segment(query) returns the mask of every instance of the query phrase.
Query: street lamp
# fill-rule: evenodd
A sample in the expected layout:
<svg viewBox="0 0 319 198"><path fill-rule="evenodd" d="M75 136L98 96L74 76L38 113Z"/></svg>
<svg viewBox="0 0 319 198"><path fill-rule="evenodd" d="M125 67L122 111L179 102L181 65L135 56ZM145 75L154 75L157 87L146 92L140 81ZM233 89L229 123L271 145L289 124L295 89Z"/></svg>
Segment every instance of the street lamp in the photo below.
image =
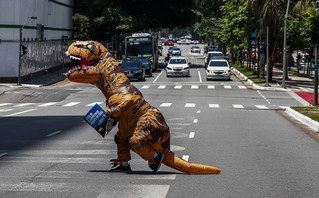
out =
<svg viewBox="0 0 319 198"><path fill-rule="evenodd" d="M21 51L22 45L21 43L22 39L22 35L23 29L28 19L37 19L37 17L35 16L30 16L32 17L27 17L27 18L22 26L19 30L20 34L19 41L19 63L18 78L18 86L21 86L21 55L22 57Z"/></svg>

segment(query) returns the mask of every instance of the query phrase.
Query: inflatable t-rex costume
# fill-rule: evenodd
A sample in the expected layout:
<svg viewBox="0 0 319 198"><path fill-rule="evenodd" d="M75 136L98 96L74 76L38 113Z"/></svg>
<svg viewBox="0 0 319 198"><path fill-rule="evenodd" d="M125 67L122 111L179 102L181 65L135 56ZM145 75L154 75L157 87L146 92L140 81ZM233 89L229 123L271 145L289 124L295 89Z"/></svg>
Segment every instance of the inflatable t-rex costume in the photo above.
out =
<svg viewBox="0 0 319 198"><path fill-rule="evenodd" d="M76 41L70 45L66 53L71 59L74 65L72 69L66 74L69 80L75 82L96 84L105 96L109 107L106 111L107 116L111 116L120 123L118 126L119 130L115 136L115 141L117 145L118 158L113 162L118 165L131 160L130 149L140 155L143 159L148 160L150 167L155 163L154 155L159 154L164 155L163 163L172 168L190 174L217 174L222 171L215 167L204 165L190 163L180 158L170 150L170 133L169 128L163 116L160 111L145 101L142 94L135 86L131 85L125 74L121 72L120 66L103 45L95 41Z"/></svg>

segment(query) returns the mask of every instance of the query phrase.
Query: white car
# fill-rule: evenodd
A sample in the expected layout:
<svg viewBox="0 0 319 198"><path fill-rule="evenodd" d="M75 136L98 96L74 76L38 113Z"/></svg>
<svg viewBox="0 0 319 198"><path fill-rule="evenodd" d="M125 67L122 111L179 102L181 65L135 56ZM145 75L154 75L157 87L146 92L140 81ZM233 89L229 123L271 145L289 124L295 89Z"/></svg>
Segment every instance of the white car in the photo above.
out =
<svg viewBox="0 0 319 198"><path fill-rule="evenodd" d="M190 66L188 66L192 63L188 63L187 59L184 57L172 57L169 61L167 66L166 69L166 75L167 77L172 76L190 76Z"/></svg>
<svg viewBox="0 0 319 198"><path fill-rule="evenodd" d="M177 55L181 56L181 49L176 47L175 46L172 50L172 55Z"/></svg>
<svg viewBox="0 0 319 198"><path fill-rule="evenodd" d="M223 59L211 59L209 63L206 70L206 79L209 80L216 79L220 79L231 80L231 68L227 60Z"/></svg>
<svg viewBox="0 0 319 198"><path fill-rule="evenodd" d="M192 46L191 48L191 52L194 53L200 53L201 51L199 46Z"/></svg>

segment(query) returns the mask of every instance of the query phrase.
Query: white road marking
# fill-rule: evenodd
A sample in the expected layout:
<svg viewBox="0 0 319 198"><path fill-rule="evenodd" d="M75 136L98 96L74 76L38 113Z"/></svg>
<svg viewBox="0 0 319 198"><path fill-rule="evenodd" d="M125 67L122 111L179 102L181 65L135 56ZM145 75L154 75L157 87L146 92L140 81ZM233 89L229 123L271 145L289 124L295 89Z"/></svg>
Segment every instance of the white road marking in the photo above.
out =
<svg viewBox="0 0 319 198"><path fill-rule="evenodd" d="M0 109L0 112L7 112L13 110L11 109Z"/></svg>
<svg viewBox="0 0 319 198"><path fill-rule="evenodd" d="M1 103L0 106L4 106L11 105L13 103Z"/></svg>
<svg viewBox="0 0 319 198"><path fill-rule="evenodd" d="M116 197L133 198L133 197L144 198L152 197L153 198L165 198L169 190L170 186L171 185L157 185L152 184L148 185L138 185L122 186L112 186L112 189L104 192L102 192L96 197L94 198ZM108 187L105 188L108 189Z"/></svg>
<svg viewBox="0 0 319 198"><path fill-rule="evenodd" d="M198 68L199 81L199 82L203 82L202 81L201 75L199 70ZM197 60L197 59L196 58L196 60Z"/></svg>
<svg viewBox="0 0 319 198"><path fill-rule="evenodd" d="M220 107L219 104L209 104L209 108L219 108Z"/></svg>
<svg viewBox="0 0 319 198"><path fill-rule="evenodd" d="M62 106L66 107L75 106L76 105L80 103L81 102L71 102Z"/></svg>
<svg viewBox="0 0 319 198"><path fill-rule="evenodd" d="M60 131L57 131L47 135L47 137L49 137L53 136L62 132L63 131L58 130Z"/></svg>
<svg viewBox="0 0 319 198"><path fill-rule="evenodd" d="M198 119L194 119L193 122L194 123L198 123Z"/></svg>
<svg viewBox="0 0 319 198"><path fill-rule="evenodd" d="M166 87L166 85L161 85L157 88L160 89L165 89Z"/></svg>
<svg viewBox="0 0 319 198"><path fill-rule="evenodd" d="M86 106L90 107L96 105L94 104L99 104L99 105L103 103L104 102L93 102L95 103L91 103L87 105Z"/></svg>
<svg viewBox="0 0 319 198"><path fill-rule="evenodd" d="M241 89L247 89L247 87L245 86L238 86L240 90Z"/></svg>
<svg viewBox="0 0 319 198"><path fill-rule="evenodd" d="M35 109L30 109L28 110L27 110L20 112L15 113L3 116L4 117L10 117L18 115L29 112L37 110Z"/></svg>
<svg viewBox="0 0 319 198"><path fill-rule="evenodd" d="M149 85L144 85L144 87L143 85L141 89L147 89L151 86Z"/></svg>
<svg viewBox="0 0 319 198"><path fill-rule="evenodd" d="M232 87L228 85L225 85L224 88L227 89L231 89Z"/></svg>
<svg viewBox="0 0 319 198"><path fill-rule="evenodd" d="M182 85L177 85L173 88L177 89L181 89L182 87Z"/></svg>
<svg viewBox="0 0 319 198"><path fill-rule="evenodd" d="M188 161L189 159L189 155L183 155L182 158L183 160Z"/></svg>
<svg viewBox="0 0 319 198"><path fill-rule="evenodd" d="M262 109L270 109L264 105L255 105L257 108Z"/></svg>
<svg viewBox="0 0 319 198"><path fill-rule="evenodd" d="M190 138L194 138L195 134L195 132L190 132L189 137Z"/></svg>
<svg viewBox="0 0 319 198"><path fill-rule="evenodd" d="M233 104L232 106L236 109L240 109L244 108L243 105L237 104Z"/></svg>
<svg viewBox="0 0 319 198"><path fill-rule="evenodd" d="M45 103L37 106L41 107L44 107L51 106L56 104L56 102L48 102L50 103Z"/></svg>
<svg viewBox="0 0 319 198"><path fill-rule="evenodd" d="M187 103L186 102L185 107L195 107L197 105L194 103Z"/></svg>
<svg viewBox="0 0 319 198"><path fill-rule="evenodd" d="M197 85L193 85L192 84L191 89L198 89L200 87Z"/></svg>
<svg viewBox="0 0 319 198"><path fill-rule="evenodd" d="M159 106L162 107L169 107L173 104L171 103L163 103Z"/></svg>
<svg viewBox="0 0 319 198"><path fill-rule="evenodd" d="M285 109L289 108L289 106L279 106L279 108Z"/></svg>
<svg viewBox="0 0 319 198"><path fill-rule="evenodd" d="M198 110L197 112L198 114L201 113L201 110Z"/></svg>
<svg viewBox="0 0 319 198"><path fill-rule="evenodd" d="M163 69L159 75L154 79L153 83L155 83L162 73L163 73L164 69Z"/></svg>
<svg viewBox="0 0 319 198"><path fill-rule="evenodd" d="M2 157L8 154L9 153L2 153L1 152L0 157Z"/></svg>
<svg viewBox="0 0 319 198"><path fill-rule="evenodd" d="M17 107L21 107L28 106L33 104L35 103L21 103L23 104L14 105Z"/></svg>
<svg viewBox="0 0 319 198"><path fill-rule="evenodd" d="M208 89L215 89L215 85L208 85Z"/></svg>

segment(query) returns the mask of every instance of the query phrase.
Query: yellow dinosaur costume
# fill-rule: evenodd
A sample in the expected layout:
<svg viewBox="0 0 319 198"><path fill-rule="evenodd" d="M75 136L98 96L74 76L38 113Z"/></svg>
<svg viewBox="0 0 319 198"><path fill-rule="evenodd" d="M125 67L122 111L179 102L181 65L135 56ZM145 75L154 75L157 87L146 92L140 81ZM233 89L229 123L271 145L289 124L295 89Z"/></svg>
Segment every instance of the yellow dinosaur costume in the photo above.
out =
<svg viewBox="0 0 319 198"><path fill-rule="evenodd" d="M222 171L215 167L204 165L190 163L180 158L170 150L170 133L169 128L163 116L160 111L145 101L142 94L135 86L131 85L125 74L121 72L120 66L103 45L95 41L76 41L70 45L66 54L73 60L74 66L67 74L69 80L75 82L96 84L100 89L106 98L109 108L106 112L107 116L111 116L120 123L118 125L119 130L115 136L115 141L117 145L118 153L118 157L115 161L116 164L120 164L123 162L127 162L131 159L130 150L132 150L141 156L143 159L148 160L149 165L155 163L153 157L155 152L164 154L163 164L185 173L202 174L217 174Z"/></svg>

